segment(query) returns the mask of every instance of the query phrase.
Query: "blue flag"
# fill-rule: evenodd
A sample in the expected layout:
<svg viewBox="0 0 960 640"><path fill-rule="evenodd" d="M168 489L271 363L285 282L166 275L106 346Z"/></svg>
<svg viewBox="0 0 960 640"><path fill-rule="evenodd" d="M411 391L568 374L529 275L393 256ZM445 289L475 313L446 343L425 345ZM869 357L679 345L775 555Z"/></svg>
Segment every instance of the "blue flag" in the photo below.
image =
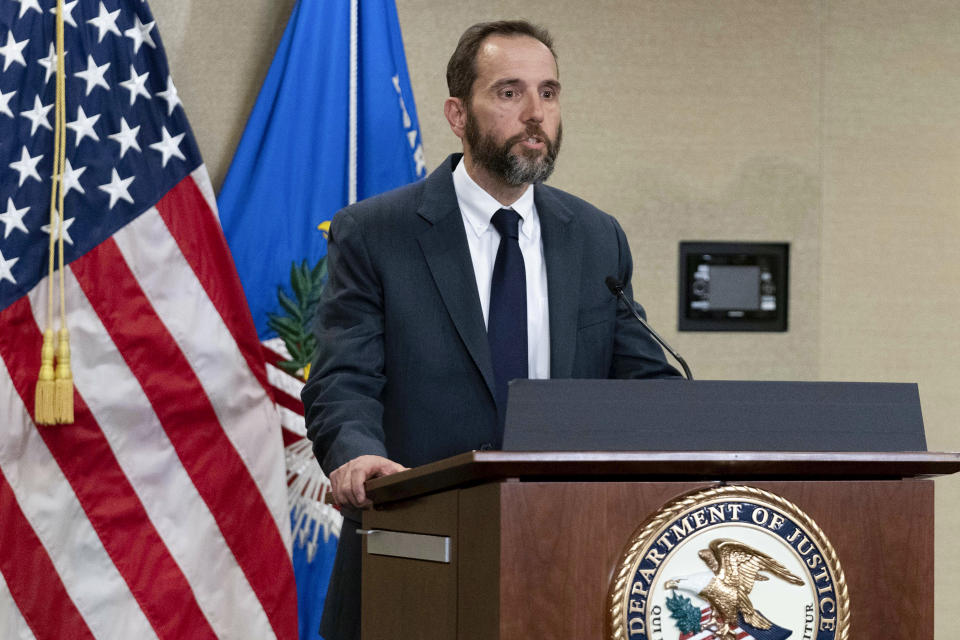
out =
<svg viewBox="0 0 960 640"><path fill-rule="evenodd" d="M426 174L415 109L394 0L365 0L358 9L352 36L351 3L334 0L299 1L293 11L218 198L222 221L261 340L277 335L266 326L267 313L277 310L277 287L289 283L291 262L306 259L312 266L326 253L325 239L316 227L345 205L410 182ZM351 79L351 49L358 69Z"/></svg>
<svg viewBox="0 0 960 640"><path fill-rule="evenodd" d="M291 294L291 264L314 266L326 255L326 239L318 227L347 204L411 182L426 175L417 119L394 0L302 0L296 4L245 129L218 200L221 219L261 341L275 342L278 333L268 324L268 314L279 313L278 287ZM299 446L288 450L288 470L296 463L300 476L314 474L320 477L293 483L304 491L291 492L295 571L298 592L301 638L316 638L339 527L324 505L315 503L326 481L315 461L303 459L310 449ZM300 381L276 369L270 371L285 427L303 434L302 408L298 401Z"/></svg>

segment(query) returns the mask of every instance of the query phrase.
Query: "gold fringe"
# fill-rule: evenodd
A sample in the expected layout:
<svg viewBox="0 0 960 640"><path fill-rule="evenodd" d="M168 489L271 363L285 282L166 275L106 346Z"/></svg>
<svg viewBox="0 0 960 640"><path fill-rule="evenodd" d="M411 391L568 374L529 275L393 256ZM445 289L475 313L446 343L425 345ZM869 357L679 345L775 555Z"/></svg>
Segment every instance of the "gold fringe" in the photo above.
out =
<svg viewBox="0 0 960 640"><path fill-rule="evenodd" d="M60 328L56 360L55 401L56 419L57 424L72 424L74 420L74 391L70 361L70 341L68 328Z"/></svg>
<svg viewBox="0 0 960 640"><path fill-rule="evenodd" d="M47 329L44 333L43 344L41 354L41 367L36 387L35 404L35 422L39 425L51 425L56 424L55 395L54 349L54 337L52 329Z"/></svg>

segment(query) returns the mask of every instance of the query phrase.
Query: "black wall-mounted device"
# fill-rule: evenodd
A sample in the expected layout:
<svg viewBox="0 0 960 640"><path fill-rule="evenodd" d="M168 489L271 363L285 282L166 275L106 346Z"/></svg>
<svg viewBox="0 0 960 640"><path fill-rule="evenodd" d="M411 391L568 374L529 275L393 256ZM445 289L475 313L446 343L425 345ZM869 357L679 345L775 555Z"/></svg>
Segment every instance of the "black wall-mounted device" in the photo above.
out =
<svg viewBox="0 0 960 640"><path fill-rule="evenodd" d="M679 249L679 317L678 327L680 331L786 331L788 314L788 267L789 247L786 243L720 242L681 242Z"/></svg>

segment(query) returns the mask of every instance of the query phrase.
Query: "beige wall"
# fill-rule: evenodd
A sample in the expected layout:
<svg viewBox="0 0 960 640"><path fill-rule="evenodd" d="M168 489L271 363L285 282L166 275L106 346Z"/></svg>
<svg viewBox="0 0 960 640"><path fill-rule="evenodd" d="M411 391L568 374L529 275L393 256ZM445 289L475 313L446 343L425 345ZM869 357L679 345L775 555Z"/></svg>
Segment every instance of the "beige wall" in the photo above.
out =
<svg viewBox="0 0 960 640"><path fill-rule="evenodd" d="M150 5L158 24L174 80L215 186L219 190L249 113L265 76L295 0L153 0Z"/></svg>
<svg viewBox="0 0 960 640"><path fill-rule="evenodd" d="M460 32L474 21L499 17L537 18L553 31L560 57L565 125L564 147L553 182L619 216L636 254L635 289L654 323L689 361L700 378L919 381L930 449L960 450L960 348L955 327L960 311L960 178L960 2L930 0L793 0L505 1L397 0L429 166L458 148L442 117L445 62ZM157 0L153 3L170 57L173 74L218 187L293 0ZM790 331L784 334L676 333L676 246L680 240L782 240L791 243ZM952 614L960 605L960 558L954 532L960 529L960 479L937 480L937 638L952 638Z"/></svg>
<svg viewBox="0 0 960 640"><path fill-rule="evenodd" d="M929 448L960 450L960 350L956 319L960 314L960 277L957 250L960 245L960 35L960 6L955 2L846 2L831 3L824 13L824 49L822 151L823 210L821 239L820 332L820 375L827 379L863 379L919 382ZM960 477L937 480L937 638L953 637L953 616L960 605L960 552L956 533L960 526Z"/></svg>

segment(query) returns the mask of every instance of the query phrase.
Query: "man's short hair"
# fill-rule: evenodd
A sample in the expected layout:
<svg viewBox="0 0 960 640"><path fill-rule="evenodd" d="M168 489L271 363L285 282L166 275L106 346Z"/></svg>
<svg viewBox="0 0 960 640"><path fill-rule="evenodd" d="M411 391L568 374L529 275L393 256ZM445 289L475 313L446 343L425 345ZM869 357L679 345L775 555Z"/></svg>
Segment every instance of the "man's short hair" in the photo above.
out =
<svg viewBox="0 0 960 640"><path fill-rule="evenodd" d="M489 22L477 23L467 29L461 37L455 50L448 63L446 77L450 96L469 102L473 85L477 77L476 58L483 41L491 35L514 36L529 36L543 43L550 51L556 62L557 56L553 48L552 38L546 29L525 20L504 20Z"/></svg>

